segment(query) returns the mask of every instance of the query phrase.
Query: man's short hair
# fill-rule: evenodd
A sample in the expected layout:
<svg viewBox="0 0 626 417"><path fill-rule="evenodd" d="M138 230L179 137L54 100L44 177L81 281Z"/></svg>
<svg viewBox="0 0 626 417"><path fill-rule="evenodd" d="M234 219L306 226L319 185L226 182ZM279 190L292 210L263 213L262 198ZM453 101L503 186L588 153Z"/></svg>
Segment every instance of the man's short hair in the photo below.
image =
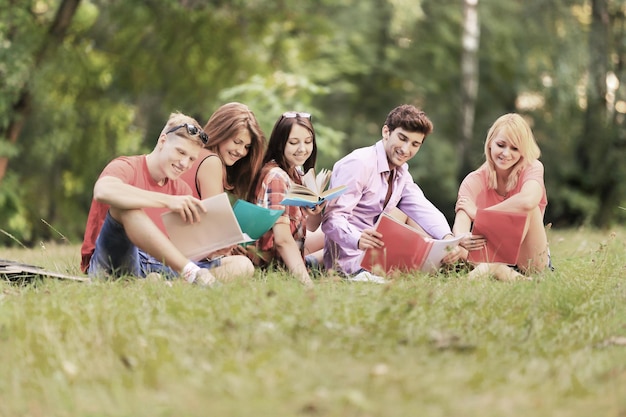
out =
<svg viewBox="0 0 626 417"><path fill-rule="evenodd" d="M410 132L414 132L423 133L425 137L433 131L433 124L422 110L412 105L404 104L395 108L388 114L384 124L387 126L390 132L399 127Z"/></svg>
<svg viewBox="0 0 626 417"><path fill-rule="evenodd" d="M161 131L161 135L166 134L176 127L185 125L190 124L196 127L199 132L203 131L198 122L193 118L182 113L178 112L171 113L167 122ZM193 135L189 133L188 129L180 127L182 128L178 129L170 133L179 137L194 141L201 145L205 145L204 144L199 135Z"/></svg>

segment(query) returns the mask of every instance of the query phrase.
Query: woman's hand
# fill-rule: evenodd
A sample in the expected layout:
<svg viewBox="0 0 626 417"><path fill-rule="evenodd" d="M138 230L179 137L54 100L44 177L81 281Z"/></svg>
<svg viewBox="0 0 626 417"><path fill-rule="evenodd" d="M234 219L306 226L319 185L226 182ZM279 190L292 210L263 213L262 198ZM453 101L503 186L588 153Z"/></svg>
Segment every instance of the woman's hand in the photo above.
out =
<svg viewBox="0 0 626 417"><path fill-rule="evenodd" d="M469 234L460 241L458 245L469 251L483 249L486 245L486 239L481 235L473 235Z"/></svg>
<svg viewBox="0 0 626 417"><path fill-rule="evenodd" d="M472 221L475 219L477 210L476 204L470 198L466 197L460 197L456 204L455 209L455 213L462 209L469 216Z"/></svg>
<svg viewBox="0 0 626 417"><path fill-rule="evenodd" d="M321 203L323 204L316 205L312 207L305 207L305 210L307 214L313 216L322 214L324 208L326 204L326 202Z"/></svg>

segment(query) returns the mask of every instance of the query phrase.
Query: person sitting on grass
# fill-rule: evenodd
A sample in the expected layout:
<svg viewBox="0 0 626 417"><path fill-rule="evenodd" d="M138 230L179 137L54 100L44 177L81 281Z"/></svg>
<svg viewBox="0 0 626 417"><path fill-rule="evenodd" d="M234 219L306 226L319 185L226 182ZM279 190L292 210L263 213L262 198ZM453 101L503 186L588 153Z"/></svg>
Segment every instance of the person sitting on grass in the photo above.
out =
<svg viewBox="0 0 626 417"><path fill-rule="evenodd" d="M200 152L199 156L190 169L180 176L191 187L193 195L201 200L226 192L234 199L249 200L253 198L252 180L256 177L261 167L265 148L265 137L254 114L246 105L236 102L232 102L220 106L210 117L204 128L209 137L208 141ZM234 245L206 255L209 259L221 256L238 255L246 255L245 249L239 245Z"/></svg>
<svg viewBox="0 0 626 417"><path fill-rule="evenodd" d="M180 176L189 184L195 197L205 199L227 191L238 199L247 200L254 193L251 182L255 178L261 167L265 148L265 137L254 114L246 105L234 101L223 105L214 112L204 127L204 131L208 134L209 139L191 168Z"/></svg>
<svg viewBox="0 0 626 417"><path fill-rule="evenodd" d="M288 192L292 183L302 184L301 177L306 171L315 166L317 151L315 133L309 113L286 112L277 120L271 133L264 159L264 165L254 182L255 186L256 204L265 208L285 210L274 226L257 241L255 261L264 268L274 262L285 265L291 273L297 277L301 283L308 287L313 284L304 258L304 247L307 230L313 231L319 228L323 206L319 205L312 209L296 206L287 206L280 204Z"/></svg>
<svg viewBox="0 0 626 417"><path fill-rule="evenodd" d="M481 275L493 275L498 279L507 281L519 279L529 279L530 273L543 271L547 265L551 267L547 236L543 222L547 199L544 181L544 165L539 161L540 151L528 123L519 114L511 113L499 117L489 129L484 146L485 162L476 170L468 174L460 185L455 209L456 213L453 230L458 235L469 232L478 208L529 214L527 220L517 264L511 266L495 263L483 263L476 265L469 275L471 279ZM470 236L461 241L460 245L469 251L482 249L486 242L482 236Z"/></svg>
<svg viewBox="0 0 626 417"><path fill-rule="evenodd" d="M194 162L208 138L195 120L181 113L172 113L160 134L152 152L146 155L122 156L113 160L105 167L95 184L83 242L81 249L81 269L92 277L132 275L142 277L154 272L173 277L180 275L187 282L207 285L236 276L251 276L255 271L249 259L243 256L236 256L195 263L186 258L173 244L166 235L161 217L162 213L169 210L179 213L182 219L191 223L198 221L201 213L205 211L200 200L191 195L191 189L180 177Z"/></svg>
<svg viewBox="0 0 626 417"><path fill-rule="evenodd" d="M348 280L384 283L385 279L359 267L364 249L383 247L382 235L374 229L379 216L384 212L409 225L426 237L445 239L453 236L445 216L425 196L423 192L413 180L409 172L407 162L415 156L433 129L432 123L423 111L411 105L401 105L390 111L382 127L382 139L371 146L355 150L335 163L332 174L330 188L346 184L348 190L336 199L328 202L324 215L322 228L325 235L324 254L325 267L346 275ZM456 247L444 258L443 263L455 263L461 255L461 251Z"/></svg>

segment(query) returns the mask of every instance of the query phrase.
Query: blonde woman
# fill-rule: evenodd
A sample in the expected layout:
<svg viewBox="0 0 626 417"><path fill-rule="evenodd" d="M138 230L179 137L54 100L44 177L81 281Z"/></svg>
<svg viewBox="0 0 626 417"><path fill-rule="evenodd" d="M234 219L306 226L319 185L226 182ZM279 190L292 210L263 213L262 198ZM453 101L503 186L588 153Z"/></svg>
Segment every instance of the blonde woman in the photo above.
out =
<svg viewBox="0 0 626 417"><path fill-rule="evenodd" d="M470 277L491 274L501 280L527 279L531 273L543 271L550 263L547 237L543 222L547 199L544 181L544 165L539 161L540 151L529 125L519 114L511 113L499 117L489 129L484 147L485 161L478 169L468 174L461 184L455 209L456 213L453 231L456 236L470 231L478 209L489 209L512 212L526 213L528 216L517 264L513 265L497 264L480 264L470 273ZM462 241L461 245L469 251L481 249L485 244L485 239L481 236L470 236Z"/></svg>

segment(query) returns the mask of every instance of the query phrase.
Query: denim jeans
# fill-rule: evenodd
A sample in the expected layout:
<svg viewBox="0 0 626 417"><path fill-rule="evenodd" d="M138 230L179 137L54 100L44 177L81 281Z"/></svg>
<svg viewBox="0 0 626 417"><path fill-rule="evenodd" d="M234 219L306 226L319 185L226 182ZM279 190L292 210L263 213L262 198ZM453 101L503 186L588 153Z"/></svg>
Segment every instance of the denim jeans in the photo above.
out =
<svg viewBox="0 0 626 417"><path fill-rule="evenodd" d="M94 253L91 258L88 273L91 277L105 277L109 276L118 277L125 275L132 275L138 277L143 277L152 272L157 272L171 279L180 275L166 265L137 247L129 239L122 225L114 219L107 213L106 217L96 241ZM209 260L205 259L194 263L203 268L213 268L221 265L221 259Z"/></svg>

